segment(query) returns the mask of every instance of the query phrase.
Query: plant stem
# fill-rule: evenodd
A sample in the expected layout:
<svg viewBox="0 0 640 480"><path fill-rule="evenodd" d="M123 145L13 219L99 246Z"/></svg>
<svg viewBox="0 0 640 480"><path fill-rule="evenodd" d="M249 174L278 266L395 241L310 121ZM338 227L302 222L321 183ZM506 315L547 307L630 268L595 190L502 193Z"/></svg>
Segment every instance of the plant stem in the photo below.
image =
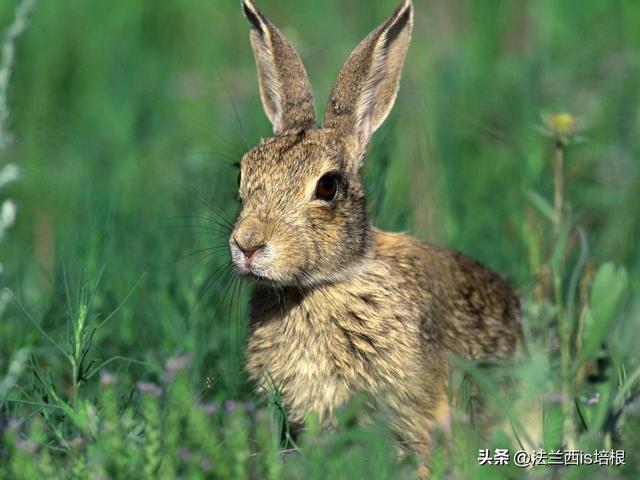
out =
<svg viewBox="0 0 640 480"><path fill-rule="evenodd" d="M559 331L560 343L561 376L562 380L562 406L564 421L564 425L563 429L565 434L566 447L572 450L575 446L575 428L573 416L573 386L571 366L571 327L570 320L565 314L562 302L561 283L561 278L558 272L554 272L554 299L558 308L558 314L557 318Z"/></svg>
<svg viewBox="0 0 640 480"><path fill-rule="evenodd" d="M573 386L571 366L571 321L564 309L564 301L562 293L562 274L561 261L553 262L553 281L554 301L558 310L557 317L560 346L562 405L564 422L563 427L566 448L575 449L575 428L573 414ZM563 172L565 145L559 138L555 144L554 167L554 240L558 242L562 233L563 225Z"/></svg>
<svg viewBox="0 0 640 480"><path fill-rule="evenodd" d="M84 333L87 311L86 299L83 298L81 302L78 314L78 318L75 323L74 342L73 383L73 406L76 407L78 394L80 385L80 374L79 369L81 368L82 358L82 345L84 338Z"/></svg>
<svg viewBox="0 0 640 480"><path fill-rule="evenodd" d="M563 185L564 181L563 176L564 154L565 145L561 140L557 140L555 145L554 166L554 213L555 217L554 226L554 238L557 240L559 236L563 218L562 219L563 201Z"/></svg>

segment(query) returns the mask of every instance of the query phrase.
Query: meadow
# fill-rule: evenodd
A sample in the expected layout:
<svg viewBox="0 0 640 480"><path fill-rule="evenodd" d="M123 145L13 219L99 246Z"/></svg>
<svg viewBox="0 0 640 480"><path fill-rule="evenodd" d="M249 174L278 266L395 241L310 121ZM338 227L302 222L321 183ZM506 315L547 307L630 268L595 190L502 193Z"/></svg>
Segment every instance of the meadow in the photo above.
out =
<svg viewBox="0 0 640 480"><path fill-rule="evenodd" d="M312 415L301 437L292 438L276 390L266 399L256 396L244 370L249 287L229 269L227 233L236 211L236 161L272 129L261 107L247 24L237 0L52 1L4 0L0 5L0 32L4 32L0 81L0 479L57 478L312 478L415 478L416 458L396 455L395 439L380 422L362 425L355 421L365 399L357 398L338 413L340 428L333 432L320 431ZM395 109L373 140L365 168L372 220L379 228L410 233L426 241L447 245L474 257L507 277L521 291L527 357L490 373L464 363L455 379L458 409L451 420L452 437L441 435L430 463L433 478L640 478L640 109L640 3L633 0L495 0L417 0L413 39ZM327 0L323 2L256 1L298 49L310 75L320 113L341 65L352 49L396 7L396 0ZM479 465L480 448L519 450L625 451L624 464L556 466ZM472 428L468 381L478 382L502 417L490 439L478 439ZM16 23L16 8L28 15Z"/></svg>

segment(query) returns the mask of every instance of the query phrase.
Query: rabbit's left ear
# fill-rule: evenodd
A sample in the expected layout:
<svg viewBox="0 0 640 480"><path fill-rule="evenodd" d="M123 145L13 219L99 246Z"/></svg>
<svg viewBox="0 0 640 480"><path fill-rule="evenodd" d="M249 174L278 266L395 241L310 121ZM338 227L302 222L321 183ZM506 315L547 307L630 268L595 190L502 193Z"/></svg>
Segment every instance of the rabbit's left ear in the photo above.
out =
<svg viewBox="0 0 640 480"><path fill-rule="evenodd" d="M242 4L245 15L252 27L250 37L258 72L260 93L264 109L273 126L273 131L275 135L288 130L303 128L312 128L316 126L316 116L313 96L310 83L305 69L296 51L277 28L257 9L252 0L242 0Z"/></svg>
<svg viewBox="0 0 640 480"><path fill-rule="evenodd" d="M335 128L342 137L351 137L355 159L361 164L372 135L388 116L397 96L402 68L410 42L413 20L413 10L411 0L405 0L395 12L382 24L365 38L352 53L344 65L332 90L325 114L324 128Z"/></svg>

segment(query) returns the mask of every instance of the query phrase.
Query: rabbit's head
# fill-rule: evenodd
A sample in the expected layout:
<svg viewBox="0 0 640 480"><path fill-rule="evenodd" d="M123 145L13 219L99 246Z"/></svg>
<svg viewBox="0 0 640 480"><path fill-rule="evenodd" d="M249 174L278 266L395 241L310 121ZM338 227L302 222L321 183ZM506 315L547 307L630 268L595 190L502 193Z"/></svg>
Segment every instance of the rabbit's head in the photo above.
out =
<svg viewBox="0 0 640 480"><path fill-rule="evenodd" d="M318 127L310 83L299 56L277 28L258 10L251 0L243 0L242 6L252 28L250 38L257 65L260 92L264 109L273 126L273 136L246 153L240 163L239 195L241 207L230 241L232 260L237 273L252 279L276 285L309 285L338 280L358 268L370 245L371 231L366 215L365 194L360 171L371 136L387 116L396 98L402 67L410 39L413 18L411 1L407 0L381 25L365 38L350 56L341 71L331 93L322 127Z"/></svg>

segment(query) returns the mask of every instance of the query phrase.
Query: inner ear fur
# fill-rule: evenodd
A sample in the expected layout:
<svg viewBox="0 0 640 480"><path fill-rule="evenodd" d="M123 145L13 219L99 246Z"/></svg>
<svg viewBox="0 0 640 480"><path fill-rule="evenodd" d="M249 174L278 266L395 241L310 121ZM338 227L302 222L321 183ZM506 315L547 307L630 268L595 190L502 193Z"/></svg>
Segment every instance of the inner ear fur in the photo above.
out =
<svg viewBox="0 0 640 480"><path fill-rule="evenodd" d="M251 26L250 38L258 73L260 95L266 115L272 123L274 136L290 130L312 128L316 126L316 115L313 96L308 76L300 58L295 50L273 23L257 9L252 0L242 0L242 7L245 15Z"/></svg>
<svg viewBox="0 0 640 480"><path fill-rule="evenodd" d="M413 22L413 9L411 0L405 0L388 19L366 37L351 54L342 68L332 90L325 114L324 127L334 129L347 139L354 151L354 157L361 163L372 135L386 119L397 97L402 69L410 41Z"/></svg>

